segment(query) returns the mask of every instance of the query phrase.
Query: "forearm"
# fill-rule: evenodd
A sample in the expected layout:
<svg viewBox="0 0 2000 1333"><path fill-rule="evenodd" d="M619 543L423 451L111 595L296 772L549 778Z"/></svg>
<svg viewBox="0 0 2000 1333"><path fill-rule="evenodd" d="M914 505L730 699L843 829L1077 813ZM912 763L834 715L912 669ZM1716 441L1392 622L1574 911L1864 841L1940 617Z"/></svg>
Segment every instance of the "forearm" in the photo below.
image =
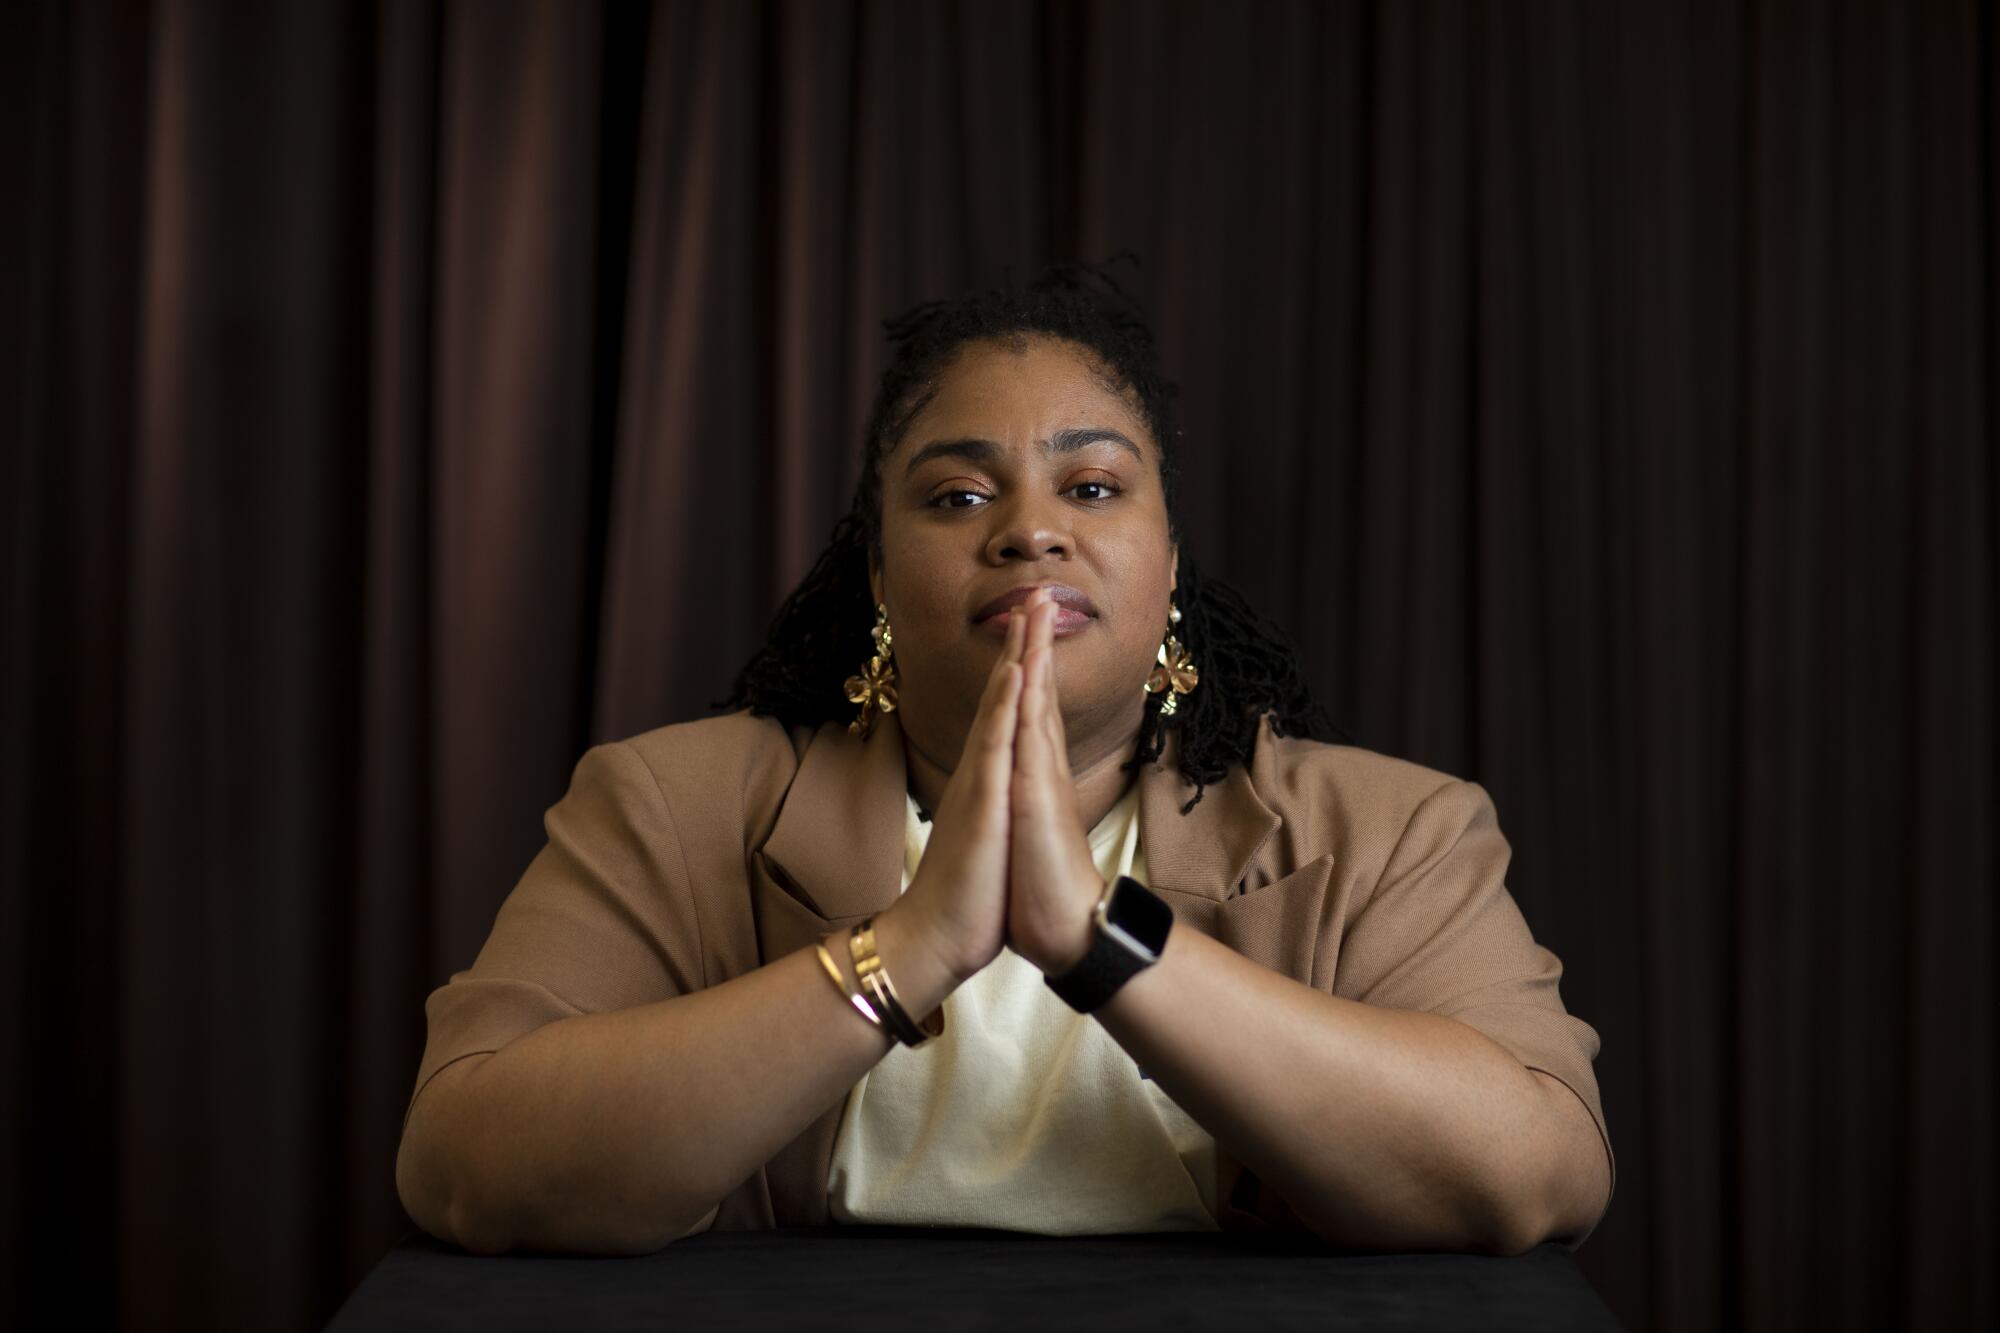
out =
<svg viewBox="0 0 2000 1333"><path fill-rule="evenodd" d="M1536 1243L1549 1220L1544 1187L1561 1134L1540 1079L1483 1034L1448 1018L1363 1004L1331 995L1267 969L1194 929L1175 928L1159 961L1128 982L1095 1016L1171 1098L1283 1197L1314 1232L1333 1244L1370 1249L1439 1249L1513 1253Z"/></svg>
<svg viewBox="0 0 2000 1333"><path fill-rule="evenodd" d="M447 1089L429 1088L412 1115L410 1132L423 1136L407 1150L438 1155L449 1198L443 1209L459 1245L483 1254L518 1249L596 1253L647 1253L670 1243L835 1103L892 1047L892 1037L867 1023L830 982L811 947L704 990L633 1008L560 1020L526 1034L489 1056ZM905 1006L918 1019L936 1007L957 981L891 911L876 917L877 948ZM854 974L842 931L826 941L848 981Z"/></svg>

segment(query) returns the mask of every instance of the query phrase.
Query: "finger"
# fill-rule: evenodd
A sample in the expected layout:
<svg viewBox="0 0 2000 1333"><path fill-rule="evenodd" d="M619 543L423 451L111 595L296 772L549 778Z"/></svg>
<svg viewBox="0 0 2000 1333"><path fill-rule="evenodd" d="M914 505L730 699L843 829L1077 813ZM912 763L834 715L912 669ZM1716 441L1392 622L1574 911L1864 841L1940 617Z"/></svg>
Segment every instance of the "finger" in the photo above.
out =
<svg viewBox="0 0 2000 1333"><path fill-rule="evenodd" d="M1051 596L1035 606L1025 650L1024 661L1032 661L1033 669L1026 684L1045 689L1053 671L1054 628L1060 613L1060 607Z"/></svg>
<svg viewBox="0 0 2000 1333"><path fill-rule="evenodd" d="M1024 643L1024 656L1018 667L1021 678L1021 687L1019 691L1018 706L1020 720L1024 724L1028 723L1035 715L1033 711L1032 685L1034 677L1034 660L1031 654L1027 654ZM1024 622L1030 618L1023 616Z"/></svg>
<svg viewBox="0 0 2000 1333"><path fill-rule="evenodd" d="M988 731L999 734L1011 744L1017 719L1013 711L1018 702L1021 687L1025 680L1024 668L1015 650L1018 642L1025 638L1025 629L1016 618L1010 620L1007 645L995 666L989 689L992 700L981 704L982 710L993 714L986 719ZM1002 727L1000 715L1004 708L1008 714L1006 724Z"/></svg>
<svg viewBox="0 0 2000 1333"><path fill-rule="evenodd" d="M1005 700L1018 697L1019 687L1022 682L1022 669L1016 649L1025 636L1025 627L1020 624L1018 618L1010 614L1007 640L999 660L995 663L975 714L973 733L984 745L997 735L1011 747L1016 720L1010 713L1004 725L1000 716Z"/></svg>
<svg viewBox="0 0 2000 1333"><path fill-rule="evenodd" d="M1020 723L1014 727L1014 780L1018 788L1034 763L1034 739L1042 727L1042 719L1034 691L1034 675L1036 660L1030 653L1020 668ZM1022 788L1022 795L1026 795L1026 789Z"/></svg>
<svg viewBox="0 0 2000 1333"><path fill-rule="evenodd" d="M1011 677L1012 683L1010 689L1012 704L1007 710L1004 718L996 716L992 721L994 728L1004 731L1011 747L1018 729L1018 706L1022 687L1025 683L1025 671L1022 659L1028 632L1028 616L1017 607L1010 609L1007 639L998 669Z"/></svg>
<svg viewBox="0 0 2000 1333"><path fill-rule="evenodd" d="M1049 631L1052 624L1052 613L1044 610L1045 606L1052 604L1052 599L1046 602L1042 600L1047 595L1039 590L1023 605L1024 641L1022 648L1022 663L1024 671L1023 690L1024 698L1035 680L1037 655L1049 653L1053 638Z"/></svg>
<svg viewBox="0 0 2000 1333"><path fill-rule="evenodd" d="M1034 691L1036 701L1037 747L1042 753L1042 762L1047 765L1052 777L1067 777L1066 750L1055 677L1052 651L1044 653L1039 662Z"/></svg>
<svg viewBox="0 0 2000 1333"><path fill-rule="evenodd" d="M1053 774L1047 749L1045 712L1049 702L1044 685L1048 654L1045 648L1035 655L1025 673L1021 693L1021 720L1016 732L1014 766L1018 797L1026 808L1041 810L1048 793L1048 785Z"/></svg>
<svg viewBox="0 0 2000 1333"><path fill-rule="evenodd" d="M1017 723L1011 718L1003 725L999 715L1001 694L1011 691L1017 695L1022 676L1017 647L1025 639L1025 627L1018 616L1010 614L1007 641L1000 658L993 667L976 709L973 724L968 735L968 745L985 745L990 737L1004 729L1007 741L1011 746L1013 729ZM1005 684L1010 667L1015 679L1011 685Z"/></svg>
<svg viewBox="0 0 2000 1333"><path fill-rule="evenodd" d="M1043 697L1043 707L1038 715L1045 726L1060 726L1059 703L1059 694L1056 677L1053 647L1052 643L1041 652L1033 685Z"/></svg>
<svg viewBox="0 0 2000 1333"><path fill-rule="evenodd" d="M1046 624L1038 621L1035 628L1040 642L1031 644L1027 675L1023 683L1023 699L1033 699L1032 711L1023 710L1023 732L1032 726L1033 738L1017 735L1017 749L1025 743L1032 744L1039 753L1038 763L1046 766L1051 781L1073 782L1067 759L1066 731L1063 724L1054 668L1053 642L1054 612L1048 614ZM1017 758L1017 768L1024 765Z"/></svg>
<svg viewBox="0 0 2000 1333"><path fill-rule="evenodd" d="M1037 698L1036 721L1046 748L1043 758L1052 776L1067 771L1058 742L1061 735L1061 723L1055 666L1054 642L1056 625L1061 609L1051 597L1040 627L1040 652L1035 676L1023 688L1033 685Z"/></svg>
<svg viewBox="0 0 2000 1333"><path fill-rule="evenodd" d="M1014 748L1018 723L1018 702L1024 675L1019 656L1026 637L1025 617L1010 609L1007 642L988 679L967 738L963 761L974 765L975 786L988 792L1005 790L1014 765Z"/></svg>
<svg viewBox="0 0 2000 1333"><path fill-rule="evenodd" d="M1017 607L1009 609L1009 620L1003 649L989 676L989 684L1001 675L1001 667L1010 662L1020 663L1026 638L1025 618Z"/></svg>
<svg viewBox="0 0 2000 1333"><path fill-rule="evenodd" d="M1021 603L1009 608L1006 635L1001 654L995 665L996 674L1004 665L1011 663L1017 667L1025 684L1025 657L1030 630L1031 609Z"/></svg>
<svg viewBox="0 0 2000 1333"><path fill-rule="evenodd" d="M1017 602L1006 611L1006 648L999 654L1005 659L1016 663L1028 645L1028 610Z"/></svg>
<svg viewBox="0 0 2000 1333"><path fill-rule="evenodd" d="M997 682L1011 670L1014 677L1013 692L1018 700L1019 688L1025 680L1022 658L1027 635L1027 617L1017 608L1010 608L1006 639L999 659L995 664L991 680ZM997 708L982 699L979 716L989 730L1005 730L1010 746L1018 723L1018 713L1011 713L1003 723Z"/></svg>
<svg viewBox="0 0 2000 1333"><path fill-rule="evenodd" d="M1042 687L1038 692L1042 700L1040 715L1043 720L1045 740L1054 770L1060 779L1067 782L1073 781L1067 758L1066 730L1063 721L1052 663L1047 669Z"/></svg>
<svg viewBox="0 0 2000 1333"><path fill-rule="evenodd" d="M990 788L1004 791L1014 768L1018 722L1018 709L1023 676L1020 664L1013 662L1002 662L994 679L989 700L987 723L982 732L979 749L980 778Z"/></svg>

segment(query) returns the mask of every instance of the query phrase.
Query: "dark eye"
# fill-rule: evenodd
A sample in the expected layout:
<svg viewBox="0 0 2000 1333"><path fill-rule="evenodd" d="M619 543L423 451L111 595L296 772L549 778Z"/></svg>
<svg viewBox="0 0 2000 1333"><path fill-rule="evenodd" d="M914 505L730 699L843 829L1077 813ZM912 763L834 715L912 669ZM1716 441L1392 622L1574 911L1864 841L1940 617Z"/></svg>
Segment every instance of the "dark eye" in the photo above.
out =
<svg viewBox="0 0 2000 1333"><path fill-rule="evenodd" d="M964 510L978 505L960 505L948 502L955 496L970 496L983 502L984 498L981 493L955 487L932 497L926 502L929 508L945 510ZM1121 491L1112 483L1096 480L1089 480L1074 484L1069 490L1073 491L1091 486L1106 494L1090 495L1080 497L1088 503L1101 504Z"/></svg>

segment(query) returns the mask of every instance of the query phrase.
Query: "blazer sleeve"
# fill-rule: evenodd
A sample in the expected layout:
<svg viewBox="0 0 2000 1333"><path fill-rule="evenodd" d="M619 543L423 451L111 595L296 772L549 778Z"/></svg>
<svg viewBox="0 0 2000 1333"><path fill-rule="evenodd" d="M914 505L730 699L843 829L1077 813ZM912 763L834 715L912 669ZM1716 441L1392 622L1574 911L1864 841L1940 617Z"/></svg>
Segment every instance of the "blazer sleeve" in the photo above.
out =
<svg viewBox="0 0 2000 1333"><path fill-rule="evenodd" d="M1552 1076L1571 1090L1588 1110L1604 1146L1611 1180L1605 1206L1615 1191L1615 1165L1593 1066L1601 1041L1593 1026L1566 1011L1558 992L1563 964L1535 940L1504 880L1511 853L1488 793L1477 783L1454 780L1421 801L1385 865L1379 884L1345 931L1335 992L1371 1004L1447 1015L1483 1033L1529 1068Z"/></svg>
<svg viewBox="0 0 2000 1333"><path fill-rule="evenodd" d="M673 814L645 759L627 741L590 747L575 765L567 793L544 814L547 840L501 905L489 936L469 968L453 975L426 1000L427 1040L403 1125L437 1071L469 1055L496 1051L527 1032L566 1017L632 1007L700 989L704 983L700 926Z"/></svg>

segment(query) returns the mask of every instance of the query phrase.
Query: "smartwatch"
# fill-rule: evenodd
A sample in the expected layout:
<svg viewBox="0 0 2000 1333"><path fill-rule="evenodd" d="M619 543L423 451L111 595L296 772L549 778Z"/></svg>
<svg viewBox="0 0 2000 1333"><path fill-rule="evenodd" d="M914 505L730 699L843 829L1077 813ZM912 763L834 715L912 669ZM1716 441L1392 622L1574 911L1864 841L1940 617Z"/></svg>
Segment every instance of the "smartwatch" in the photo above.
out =
<svg viewBox="0 0 2000 1333"><path fill-rule="evenodd" d="M1045 983L1072 1008L1085 1014L1106 1003L1127 980L1158 960L1175 919L1170 905L1130 875L1122 875L1108 885L1094 908L1095 934L1089 951L1071 970L1060 977L1045 976Z"/></svg>

